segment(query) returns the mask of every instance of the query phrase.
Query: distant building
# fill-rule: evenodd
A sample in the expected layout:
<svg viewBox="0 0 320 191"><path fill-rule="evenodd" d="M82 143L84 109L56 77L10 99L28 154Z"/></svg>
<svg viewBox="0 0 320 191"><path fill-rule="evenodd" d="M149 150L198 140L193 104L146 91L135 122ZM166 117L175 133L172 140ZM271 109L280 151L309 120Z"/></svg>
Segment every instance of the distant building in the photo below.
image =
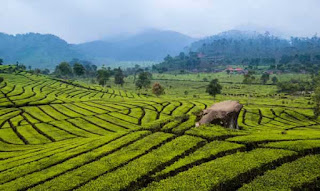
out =
<svg viewBox="0 0 320 191"><path fill-rule="evenodd" d="M229 67L225 70L230 70L228 71L233 72L235 70L231 67Z"/></svg>
<svg viewBox="0 0 320 191"><path fill-rule="evenodd" d="M206 56L202 53L198 53L197 56L198 58L202 58Z"/></svg>
<svg viewBox="0 0 320 191"><path fill-rule="evenodd" d="M245 74L245 70L242 68L235 68L235 69L231 67L229 67L225 70L228 71L230 71L230 73L237 74Z"/></svg>

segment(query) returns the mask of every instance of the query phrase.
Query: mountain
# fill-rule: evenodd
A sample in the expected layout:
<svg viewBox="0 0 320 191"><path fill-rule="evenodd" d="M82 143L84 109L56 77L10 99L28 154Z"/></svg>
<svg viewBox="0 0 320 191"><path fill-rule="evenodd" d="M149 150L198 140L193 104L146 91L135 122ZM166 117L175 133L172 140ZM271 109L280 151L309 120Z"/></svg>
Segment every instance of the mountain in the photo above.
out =
<svg viewBox="0 0 320 191"><path fill-rule="evenodd" d="M98 65L106 63L109 64L116 61L161 61L167 54L176 55L185 47L191 44L195 39L177 32L171 31L149 30L133 35L126 35L111 39L110 38L101 40L78 44L70 44L56 36L49 34L28 33L26 34L11 35L0 33L0 57L7 63L16 63L17 61L33 67L53 69L57 64L63 61L69 61L75 58L91 61Z"/></svg>
<svg viewBox="0 0 320 191"><path fill-rule="evenodd" d="M277 57L284 53L292 47L291 41L286 39L271 35L270 33L266 32L262 34L255 31L251 31L229 30L206 38L192 43L188 50L192 51L201 52L208 56L221 56L228 57L231 59L235 58L254 57ZM290 53L294 53L294 51L290 50Z"/></svg>
<svg viewBox="0 0 320 191"><path fill-rule="evenodd" d="M305 38L291 37L290 39L280 38L267 32L262 34L254 31L247 31L231 30L199 40L191 44L185 53L174 57L166 57L163 62L153 67L160 71L189 69L188 70L208 71L213 70L218 65L250 65L251 67L261 65L273 65L274 68L276 63L283 66L282 70L304 71L309 70L318 71L320 62L320 38L316 36L309 38Z"/></svg>
<svg viewBox="0 0 320 191"><path fill-rule="evenodd" d="M56 36L49 34L45 34L31 33L25 34L11 35L0 33L0 57L7 63L16 63L17 61L33 67L39 67L43 68L47 67L50 68L60 62L64 60L69 60L80 55L72 49L72 45L69 44L65 41Z"/></svg>
<svg viewBox="0 0 320 191"><path fill-rule="evenodd" d="M252 39L250 40L256 39L262 36L262 34L258 32L254 31L250 31L234 30L228 30L230 31L225 31L215 35L210 36L200 40L193 42L189 48L192 51L198 51L199 48L203 47L204 44L212 44L213 42L225 39L226 40L239 40L239 41L243 40L247 40Z"/></svg>
<svg viewBox="0 0 320 191"><path fill-rule="evenodd" d="M193 51L200 52L208 56L223 57L231 59L244 58L270 58L270 57L278 59L283 55L308 54L320 54L320 39L316 36L310 38L304 37L303 38L297 37L292 37L289 39L287 39L275 36L267 32L263 34L253 31L249 31L231 30L215 35L211 36L201 40L195 42L191 44L189 50Z"/></svg>
<svg viewBox="0 0 320 191"><path fill-rule="evenodd" d="M108 58L120 61L161 61L165 56L169 54L174 55L178 54L184 48L196 40L195 39L177 32L171 31L148 30L141 33L131 36L124 37L116 40L103 40L90 42L77 45L76 50L84 54L87 58L94 57L99 57Z"/></svg>

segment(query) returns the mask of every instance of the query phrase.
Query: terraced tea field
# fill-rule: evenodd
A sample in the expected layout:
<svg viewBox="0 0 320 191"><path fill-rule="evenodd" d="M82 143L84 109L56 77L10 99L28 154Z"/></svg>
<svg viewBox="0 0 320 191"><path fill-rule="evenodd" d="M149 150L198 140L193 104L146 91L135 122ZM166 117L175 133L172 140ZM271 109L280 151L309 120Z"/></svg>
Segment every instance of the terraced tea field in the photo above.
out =
<svg viewBox="0 0 320 191"><path fill-rule="evenodd" d="M169 97L159 98L115 88L103 88L99 86L50 78L46 76L37 76L22 72L17 74L1 74L6 80L0 84L0 190L205 190L283 190L320 189L320 122L312 118L312 111L307 104L309 98L299 97L302 104L287 106L280 104L271 97L265 96L256 99L260 100L259 104L247 104L241 112L238 121L243 130L228 130L218 126L208 126L194 127L196 117L193 113L211 105L213 101L209 98L199 99ZM217 99L237 99L246 104L242 95L230 95L226 94Z"/></svg>

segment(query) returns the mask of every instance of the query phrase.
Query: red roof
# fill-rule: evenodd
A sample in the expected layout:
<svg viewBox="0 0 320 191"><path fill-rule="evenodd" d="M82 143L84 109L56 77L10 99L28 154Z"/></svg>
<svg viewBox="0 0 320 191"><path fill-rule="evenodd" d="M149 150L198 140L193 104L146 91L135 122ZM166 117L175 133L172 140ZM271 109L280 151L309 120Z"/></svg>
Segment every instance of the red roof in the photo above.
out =
<svg viewBox="0 0 320 191"><path fill-rule="evenodd" d="M201 53L198 53L197 57L198 55L198 58L203 58L205 55Z"/></svg>

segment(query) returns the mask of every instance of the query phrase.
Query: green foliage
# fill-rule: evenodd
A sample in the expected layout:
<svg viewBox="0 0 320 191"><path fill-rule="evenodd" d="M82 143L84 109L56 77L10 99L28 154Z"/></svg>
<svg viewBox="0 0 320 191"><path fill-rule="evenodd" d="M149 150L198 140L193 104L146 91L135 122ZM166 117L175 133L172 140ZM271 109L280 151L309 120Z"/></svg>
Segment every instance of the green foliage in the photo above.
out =
<svg viewBox="0 0 320 191"><path fill-rule="evenodd" d="M278 83L278 78L275 76L273 76L271 80L272 80L272 82L274 85Z"/></svg>
<svg viewBox="0 0 320 191"><path fill-rule="evenodd" d="M313 184L316 180L320 178L320 170L319 166L320 160L320 155L310 155L312 156L307 156L299 159L290 163L285 164L274 170L271 170L267 172L262 176L257 177L254 181L249 184L244 185L243 187L239 189L240 191L247 190L293 190L291 189L300 190L312 190L316 189L315 185Z"/></svg>
<svg viewBox="0 0 320 191"><path fill-rule="evenodd" d="M143 88L147 89L150 85L151 84L152 74L148 72L142 72L140 73L139 74L138 78L135 83L135 84L138 89L142 89Z"/></svg>
<svg viewBox="0 0 320 191"><path fill-rule="evenodd" d="M63 77L69 77L73 75L72 69L70 65L68 64L70 63L64 62L61 63L56 67L55 72L56 75L61 75Z"/></svg>
<svg viewBox="0 0 320 191"><path fill-rule="evenodd" d="M320 144L319 146L320 140L299 140L295 141L290 141L272 142L261 145L264 147L271 148L279 148L283 149L292 150L299 152L304 153L315 151L320 148Z"/></svg>
<svg viewBox="0 0 320 191"><path fill-rule="evenodd" d="M148 187L142 190L208 190L217 189L232 190L239 185L241 185L241 181L244 176L252 170L260 171L259 167L263 165L267 165L274 161L282 159L296 154L295 152L282 150L278 149L257 149L250 152L246 152L238 153L213 160L194 167L178 174L178 175L165 179L159 182L151 183ZM228 184L221 185L220 182L228 182Z"/></svg>
<svg viewBox="0 0 320 191"><path fill-rule="evenodd" d="M172 57L169 55L167 55L162 63L153 66L153 70L155 70L161 73L165 72L169 70L185 69L190 70L196 68L198 68L200 64L200 60L196 52L189 52L188 56L187 54L186 56L185 53L181 52L178 56L174 57Z"/></svg>
<svg viewBox="0 0 320 191"><path fill-rule="evenodd" d="M78 63L75 63L73 66L73 70L75 74L75 75L80 76L84 75L85 73L85 69L83 65Z"/></svg>
<svg viewBox="0 0 320 191"><path fill-rule="evenodd" d="M105 86L107 81L108 81L110 76L111 76L111 72L110 69L105 69L107 68L103 67L97 71L97 80L99 83L99 85L104 86Z"/></svg>
<svg viewBox="0 0 320 191"><path fill-rule="evenodd" d="M71 169L85 163L85 162L94 160L94 158L110 150L114 149L114 147L107 148L103 146L120 135L111 134L113 135L108 136L93 142L85 142L77 147L77 146L73 149L67 150L67 148L63 149L68 151L62 152L56 154L54 160L46 158L38 157L41 159L38 161L32 162L28 164L23 165L17 168L13 171L5 173L6 174L1 174L1 177L4 176L7 178L2 178L2 183L13 178L25 175L24 180L19 184L14 184L13 182L9 182L0 186L0 188L6 190L10 188L15 190L32 185L36 182L47 179L48 177L52 177L61 173L66 169ZM29 173L35 171L34 165L37 165L39 169L47 167L46 173L41 172ZM94 155L86 150L90 149L94 149L98 149ZM77 156L77 153L82 153L82 151L84 155ZM72 160L66 160L66 159L70 158ZM65 160L67 162L62 162Z"/></svg>
<svg viewBox="0 0 320 191"><path fill-rule="evenodd" d="M23 64L16 64L16 67L18 71L25 71L26 70L26 66Z"/></svg>
<svg viewBox="0 0 320 191"><path fill-rule="evenodd" d="M245 143L253 143L251 144L259 143L270 142L268 141L293 140L314 139L320 136L320 132L316 129L296 129L289 131L285 131L280 128L273 130L276 128L265 128L263 133L259 132L260 131L255 131L247 135L243 136L237 136L232 138L226 139L229 141Z"/></svg>
<svg viewBox="0 0 320 191"><path fill-rule="evenodd" d="M255 80L254 71L250 70L247 74L244 74L243 83L246 84L252 84Z"/></svg>
<svg viewBox="0 0 320 191"><path fill-rule="evenodd" d="M148 172L152 171L157 169L158 165L164 163L168 162L177 156L181 155L188 150L196 146L204 140L194 137L187 136L183 136L177 138L172 141L165 144L158 149L150 152L147 154L129 163L125 166L114 171L104 175L82 187L78 190L87 190L91 188L100 189L114 190L118 190L127 188L130 184L132 182L143 179L144 176L148 175ZM119 177L122 177L122 181L120 183L118 180ZM136 168L140 166L144 166L144 168ZM130 188L126 190L131 190Z"/></svg>
<svg viewBox="0 0 320 191"><path fill-rule="evenodd" d="M233 130L221 127L222 126L213 125L207 126L203 125L199 127L194 127L187 131L186 130L186 134L191 135L202 137L203 137L210 140L216 140L220 138L232 137L238 135L243 135L247 134L245 132Z"/></svg>
<svg viewBox="0 0 320 191"><path fill-rule="evenodd" d="M278 81L277 86L279 90L279 91L283 92L292 93L299 91L310 91L314 88L313 87L312 83L308 81L304 81L299 79L292 79L289 81L285 81L279 82Z"/></svg>
<svg viewBox="0 0 320 191"><path fill-rule="evenodd" d="M33 71L33 74L38 75L41 73L41 70L37 68L36 67Z"/></svg>
<svg viewBox="0 0 320 191"><path fill-rule="evenodd" d="M47 75L51 72L50 71L49 69L45 69L41 71L42 74Z"/></svg>
<svg viewBox="0 0 320 191"><path fill-rule="evenodd" d="M244 148L244 145L243 145L232 143L221 141L213 141L209 143L208 143L204 146L198 149L198 150L191 154L177 161L173 164L167 167L163 170L154 175L155 177L167 174L187 165L191 165L193 164L194 166L202 161L208 159L212 159L219 156L220 155L224 155L227 153L231 153L234 151L240 150Z"/></svg>
<svg viewBox="0 0 320 191"><path fill-rule="evenodd" d="M120 67L117 69L115 69L114 74L114 80L115 84L117 84L123 86L124 82L124 76L123 72Z"/></svg>
<svg viewBox="0 0 320 191"><path fill-rule="evenodd" d="M127 135L109 143L102 145L93 152L88 152L81 156L74 158L74 164L70 163L70 162L60 166L60 168L56 167L56 173L63 168L69 169L83 164L88 164L82 166L76 171L71 171L62 175L55 179L46 183L35 188L35 190L45 190L49 189L60 190L72 189L82 182L88 181L96 176L98 176L122 163L127 162L130 158L135 157L149 149L153 146L160 143L169 137L171 135L159 134L147 136L150 132L137 132L130 135ZM136 142L127 147L123 147L130 142ZM105 166L106 163L111 163L112 165ZM96 158L101 158L101 160L96 160ZM51 176L55 175L52 172ZM84 174L87 176L80 176ZM113 153L109 155L108 153Z"/></svg>
<svg viewBox="0 0 320 191"><path fill-rule="evenodd" d="M73 59L69 62L71 66L73 66L74 73L76 73L74 68L76 64L77 66L77 67L80 73L82 73L82 70L84 70L84 73L80 75L80 76L84 74L85 74L86 77L94 77L95 79L97 71L97 66L86 60ZM82 65L83 67L79 66Z"/></svg>
<svg viewBox="0 0 320 191"><path fill-rule="evenodd" d="M266 84L270 78L270 75L267 73L263 73L260 79L262 83L262 84Z"/></svg>
<svg viewBox="0 0 320 191"><path fill-rule="evenodd" d="M112 78L106 83L106 87L85 83L90 79L69 80L53 78L45 75L37 75L17 70L18 66L2 65L0 76L6 80L0 84L0 190L95 190L99 189L106 190L171 190L234 190L242 187L248 189L256 188L285 189L312 189L318 182L314 180L319 176L318 167L319 142L320 134L319 120L313 117L313 109L316 104L309 93L292 95L277 92L277 86L270 84L242 84L242 75L228 75L224 72L213 73L153 74L155 79L171 89L161 97L138 95L133 82L133 76L128 76L127 81L120 90L109 86L114 83ZM225 85L220 94L216 96L216 101L229 100L238 100L245 105L239 115L238 123L242 130L232 130L216 125L206 125L195 127L198 113L213 104L212 98L205 91L208 83L202 81L205 77L211 80L216 78ZM287 81L293 77L302 78L314 85L317 81L317 76L311 77L305 74L282 74L277 76L280 82ZM249 92L254 104L246 104ZM185 90L198 98L185 97Z"/></svg>
<svg viewBox="0 0 320 191"><path fill-rule="evenodd" d="M222 89L222 87L219 83L218 79L213 79L209 84L206 89L206 91L207 93L215 98L217 94L220 94Z"/></svg>

